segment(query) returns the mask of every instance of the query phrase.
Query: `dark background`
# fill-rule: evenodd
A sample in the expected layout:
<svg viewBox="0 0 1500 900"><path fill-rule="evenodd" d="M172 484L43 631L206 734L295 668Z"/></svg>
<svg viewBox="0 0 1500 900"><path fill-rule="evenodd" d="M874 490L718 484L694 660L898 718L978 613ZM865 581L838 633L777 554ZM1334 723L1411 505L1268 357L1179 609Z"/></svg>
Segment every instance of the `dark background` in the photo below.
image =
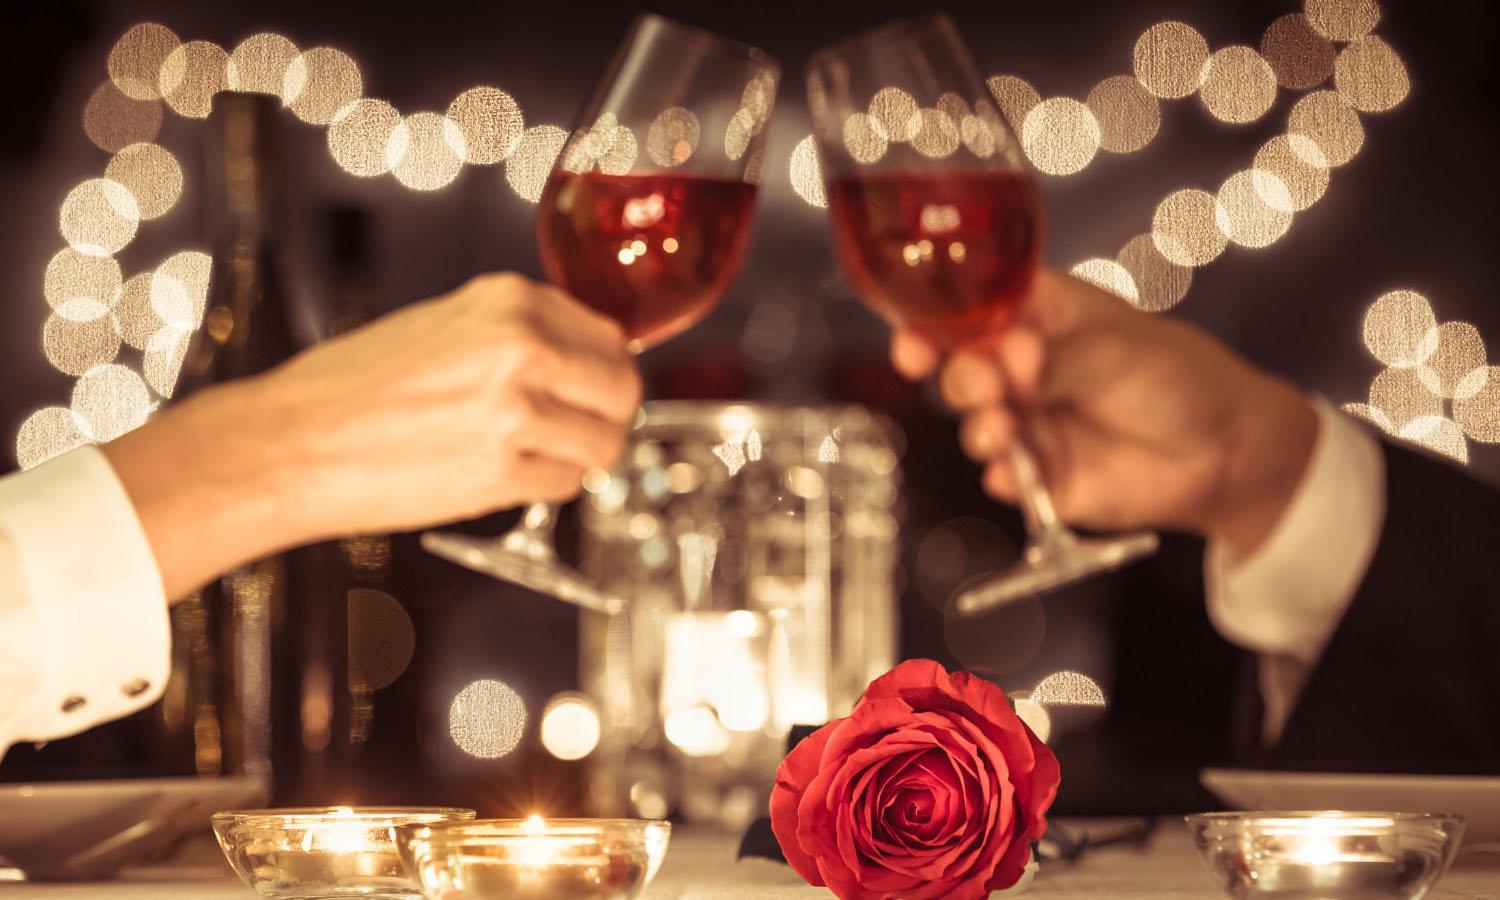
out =
<svg viewBox="0 0 1500 900"><path fill-rule="evenodd" d="M282 32L301 47L336 46L358 60L368 96L386 98L404 112L444 109L456 93L476 84L495 84L518 98L529 124L567 124L637 7L632 4L533 3L183 3L64 2L4 13L0 194L5 223L0 249L1 454L9 460L16 426L35 407L65 402L73 380L52 370L40 352L43 268L57 248L56 210L69 187L101 172L109 157L85 138L78 117L114 40L135 21L159 20L185 39L210 39L229 49L257 30ZM1405 286L1430 298L1440 320L1465 319L1500 340L1494 273L1494 220L1500 209L1494 148L1497 33L1481 4L1386 3L1378 30L1409 68L1412 93L1390 112L1362 116L1366 144L1352 162L1334 171L1329 192L1267 250L1230 249L1195 276L1187 299L1171 313L1209 329L1255 361L1339 402L1362 401L1378 366L1359 340L1363 310L1382 292ZM787 154L809 130L800 76L809 51L823 43L917 9L910 4L661 3L648 8L755 43L781 58L785 78L773 121L752 257L726 299L704 324L644 358L653 396L862 402L890 413L907 430L903 651L974 666L1015 622L965 631L966 645L949 644L939 609L958 579L1005 561L1015 517L977 494L977 470L959 458L950 426L925 389L903 385L885 363L884 328L860 308L833 267L823 213L797 199L787 181ZM1104 761L1080 742L1067 801L1078 808L1191 804L1182 776L1222 750L1221 738L1159 740L1223 729L1229 663L1207 665L1195 649L1213 643L1194 592L1197 562L1191 541L1171 541L1162 558L1121 579L1087 586L1026 613L1045 636L1033 657L991 665L1003 687L1023 690L1052 670L1075 669L1096 676L1110 693L1150 698L1134 722L1157 721L1153 749ZM533 709L572 681L576 655L570 611L436 564L405 539L396 545L397 594L417 620L418 654L410 674L381 694L363 771L401 774L360 788L361 797L452 799L476 778L486 783L569 781L531 751L478 770L431 746L453 689L491 673L519 688ZM361 209L367 243L361 275L366 303L375 311L447 290L481 269L513 269L538 276L531 207L506 187L500 167L466 167L455 183L431 195L406 190L389 177L365 180L343 174L323 149L324 130L287 118L289 241L316 266L338 243L329 222ZM984 74L1019 73L1047 96L1083 97L1102 78L1128 72L1137 35L1157 21L1180 18L1203 32L1211 48L1258 41L1272 19L1301 8L1297 3L1061 0L1052 3L946 3L971 43ZM1297 93L1281 91L1271 112L1245 127L1219 124L1193 98L1164 102L1160 135L1138 154L1100 156L1077 176L1041 179L1050 207L1048 262L1064 267L1089 256L1109 256L1148 227L1156 202L1182 186L1213 189L1281 128ZM128 275L183 247L204 247L193 160L203 123L167 113L159 140L183 161L188 178L183 200L120 255ZM793 310L797 327L790 353L770 363L740 352L755 306L770 303ZM0 777L72 772L105 742L84 738L41 754L13 752ZM1470 442L1472 473L1500 481L1500 451ZM122 771L160 768L141 748ZM922 547L957 566L922 564Z"/></svg>

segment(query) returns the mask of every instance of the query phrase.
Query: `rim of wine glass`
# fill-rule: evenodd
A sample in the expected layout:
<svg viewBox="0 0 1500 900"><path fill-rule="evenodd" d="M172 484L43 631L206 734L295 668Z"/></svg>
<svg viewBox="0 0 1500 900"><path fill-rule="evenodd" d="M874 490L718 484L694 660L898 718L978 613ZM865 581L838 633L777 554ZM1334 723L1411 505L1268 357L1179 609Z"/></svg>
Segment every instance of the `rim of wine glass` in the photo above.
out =
<svg viewBox="0 0 1500 900"><path fill-rule="evenodd" d="M655 13L645 12L635 16L627 33L632 38L647 22L666 27L686 37L694 39L720 54L769 66L779 72L780 64L776 57L764 50L748 43L731 38L708 29Z"/></svg>
<svg viewBox="0 0 1500 900"><path fill-rule="evenodd" d="M955 39L960 46L967 47L951 16L945 12L935 11L898 18L818 48L809 56L814 65L822 58L839 54L859 45L874 43L906 34L913 34L923 31L940 31Z"/></svg>

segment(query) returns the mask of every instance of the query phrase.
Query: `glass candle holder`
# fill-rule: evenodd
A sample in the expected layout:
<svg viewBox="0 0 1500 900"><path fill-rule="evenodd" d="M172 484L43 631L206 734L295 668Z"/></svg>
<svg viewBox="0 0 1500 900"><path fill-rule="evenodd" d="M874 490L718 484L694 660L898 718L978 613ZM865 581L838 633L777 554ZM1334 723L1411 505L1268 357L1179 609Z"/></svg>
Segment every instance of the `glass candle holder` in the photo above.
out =
<svg viewBox="0 0 1500 900"><path fill-rule="evenodd" d="M1306 812L1211 813L1186 817L1198 848L1212 874L1231 897L1296 900L1416 900L1430 891L1451 863L1461 841L1464 821L1458 816L1399 813L1326 811Z"/></svg>
<svg viewBox="0 0 1500 900"><path fill-rule="evenodd" d="M620 819L567 819L547 820L534 816L529 819L488 820L397 828L397 848L408 871L429 896L452 900L628 900L637 896L656 874L664 858L670 834L670 824L660 821Z"/></svg>
<svg viewBox="0 0 1500 900"><path fill-rule="evenodd" d="M406 873L397 854L393 829L406 825L425 825L474 819L474 810L445 808L360 807L274 809L220 812L212 817L213 827L225 856L238 876L261 896L283 900L328 900L350 896L378 900L422 900L421 890Z"/></svg>

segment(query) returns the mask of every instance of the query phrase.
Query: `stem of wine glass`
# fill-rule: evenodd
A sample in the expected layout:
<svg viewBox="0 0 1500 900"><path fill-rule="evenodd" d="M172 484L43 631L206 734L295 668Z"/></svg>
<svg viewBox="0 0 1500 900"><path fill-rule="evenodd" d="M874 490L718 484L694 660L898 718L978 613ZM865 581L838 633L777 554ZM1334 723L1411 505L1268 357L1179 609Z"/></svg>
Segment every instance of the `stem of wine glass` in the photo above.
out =
<svg viewBox="0 0 1500 900"><path fill-rule="evenodd" d="M1049 491L1042 479L1034 457L1023 441L1018 439L1011 444L1011 464L1017 480L1019 498L1028 536L1027 555L1033 555L1033 547L1038 551L1077 543L1077 537L1060 521Z"/></svg>
<svg viewBox="0 0 1500 900"><path fill-rule="evenodd" d="M503 537L508 548L519 550L529 550L539 547L545 548L550 551L554 544L554 534L558 510L554 504L539 501L528 505L519 521ZM550 557L553 553L549 552L545 556Z"/></svg>

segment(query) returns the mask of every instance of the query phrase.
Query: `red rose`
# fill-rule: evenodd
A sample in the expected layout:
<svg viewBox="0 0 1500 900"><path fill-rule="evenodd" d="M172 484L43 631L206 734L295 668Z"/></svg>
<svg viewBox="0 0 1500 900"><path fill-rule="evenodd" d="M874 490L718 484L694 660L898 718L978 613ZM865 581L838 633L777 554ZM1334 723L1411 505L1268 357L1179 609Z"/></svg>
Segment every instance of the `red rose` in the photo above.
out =
<svg viewBox="0 0 1500 900"><path fill-rule="evenodd" d="M881 900L885 898L975 900L1017 884L1027 864L1031 844L1045 832L1045 813L1055 797L1060 776L1055 756L1015 714L1004 693L991 683L962 672L950 675L941 665L928 659L904 662L871 685L850 716L830 723L799 743L780 766L771 798L771 826L789 863L808 883L827 886L842 900Z"/></svg>

